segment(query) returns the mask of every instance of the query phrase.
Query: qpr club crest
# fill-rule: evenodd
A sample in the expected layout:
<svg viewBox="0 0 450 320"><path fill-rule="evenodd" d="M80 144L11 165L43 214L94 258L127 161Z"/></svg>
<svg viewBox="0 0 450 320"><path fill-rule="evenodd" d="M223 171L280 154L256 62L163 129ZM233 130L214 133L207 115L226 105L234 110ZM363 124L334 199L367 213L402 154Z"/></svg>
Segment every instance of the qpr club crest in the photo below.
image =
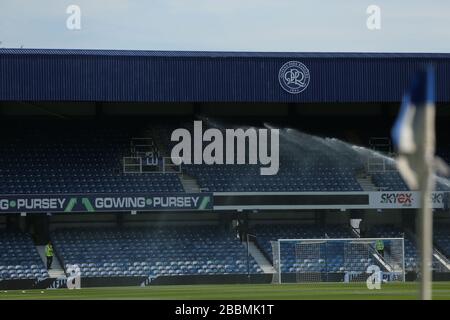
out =
<svg viewBox="0 0 450 320"><path fill-rule="evenodd" d="M279 71L279 81L282 88L289 93L293 94L297 94L302 92L308 87L310 80L310 74L308 69L303 63L296 61L289 61L282 66Z"/></svg>

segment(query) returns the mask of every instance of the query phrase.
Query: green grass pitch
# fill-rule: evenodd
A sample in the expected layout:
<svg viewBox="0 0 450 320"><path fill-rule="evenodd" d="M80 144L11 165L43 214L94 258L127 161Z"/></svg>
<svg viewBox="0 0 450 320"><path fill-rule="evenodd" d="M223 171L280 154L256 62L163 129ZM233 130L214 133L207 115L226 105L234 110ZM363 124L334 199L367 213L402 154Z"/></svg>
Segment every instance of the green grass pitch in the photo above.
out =
<svg viewBox="0 0 450 320"><path fill-rule="evenodd" d="M233 299L242 300L250 299L265 300L290 299L362 299L366 300L379 299L395 300L400 299L417 299L418 283L397 283L383 284L381 290L368 290L365 283L353 283L349 284L341 283L308 283L306 284L294 284L272 285L268 284L250 285L182 285L134 287L98 288L87 288L76 290L61 289L37 290L0 291L0 299L119 299L158 299L173 300L180 299L221 300L229 300ZM433 299L450 299L450 282L435 282L433 286Z"/></svg>

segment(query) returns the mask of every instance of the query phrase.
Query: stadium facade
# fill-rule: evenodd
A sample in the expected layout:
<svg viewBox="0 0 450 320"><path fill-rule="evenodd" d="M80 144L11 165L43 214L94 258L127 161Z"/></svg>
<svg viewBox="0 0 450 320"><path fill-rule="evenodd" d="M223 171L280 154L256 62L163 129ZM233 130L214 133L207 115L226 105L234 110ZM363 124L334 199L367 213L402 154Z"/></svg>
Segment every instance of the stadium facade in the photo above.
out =
<svg viewBox="0 0 450 320"><path fill-rule="evenodd" d="M413 74L428 64L436 66L437 80L437 102L450 102L450 93L445 86L450 80L450 54L322 53L267 53L126 51L16 49L0 49L0 101L76 101L183 102L281 102L286 103L325 102L399 102ZM308 89L294 95L280 87L279 72L283 65L290 61L298 61L305 65L310 73Z"/></svg>

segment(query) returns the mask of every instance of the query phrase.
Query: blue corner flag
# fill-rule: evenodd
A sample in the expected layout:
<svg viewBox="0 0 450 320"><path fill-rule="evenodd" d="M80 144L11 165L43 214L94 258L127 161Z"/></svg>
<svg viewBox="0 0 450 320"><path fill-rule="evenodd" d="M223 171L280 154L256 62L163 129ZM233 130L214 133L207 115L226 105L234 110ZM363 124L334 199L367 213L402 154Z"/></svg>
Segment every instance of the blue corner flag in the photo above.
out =
<svg viewBox="0 0 450 320"><path fill-rule="evenodd" d="M424 300L432 299L432 275L433 247L432 243L433 225L433 217L431 205L431 193L434 187L436 171L448 175L448 167L444 162L435 156L435 74L432 66L418 73L414 79L409 89L404 96L401 108L395 124L392 130L392 138L398 154L396 161L397 168L410 189L420 191L420 207L418 215L420 219L417 225L417 233L419 237L420 259L420 298Z"/></svg>
<svg viewBox="0 0 450 320"><path fill-rule="evenodd" d="M398 153L397 164L397 168L410 189L415 190L420 189L419 176L426 166L433 171L435 169L444 174L449 172L447 167L442 160L435 157L435 74L434 69L430 66L425 70L418 72L412 82L411 86L404 96L398 117L392 130L392 139L395 147Z"/></svg>

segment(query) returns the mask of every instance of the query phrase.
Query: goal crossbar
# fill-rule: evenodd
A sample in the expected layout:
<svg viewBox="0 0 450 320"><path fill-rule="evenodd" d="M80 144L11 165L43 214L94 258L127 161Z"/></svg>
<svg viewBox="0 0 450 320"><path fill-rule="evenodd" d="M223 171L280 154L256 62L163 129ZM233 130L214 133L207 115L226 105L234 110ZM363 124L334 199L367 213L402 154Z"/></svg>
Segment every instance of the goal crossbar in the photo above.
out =
<svg viewBox="0 0 450 320"><path fill-rule="evenodd" d="M351 240L359 242L367 241L386 240L404 240L404 238L396 237L384 237L380 238L302 238L294 239L296 238L290 239L281 239L275 240L281 242L287 241L291 242L296 241L315 241L319 242L320 241L324 242L329 241L351 241Z"/></svg>

